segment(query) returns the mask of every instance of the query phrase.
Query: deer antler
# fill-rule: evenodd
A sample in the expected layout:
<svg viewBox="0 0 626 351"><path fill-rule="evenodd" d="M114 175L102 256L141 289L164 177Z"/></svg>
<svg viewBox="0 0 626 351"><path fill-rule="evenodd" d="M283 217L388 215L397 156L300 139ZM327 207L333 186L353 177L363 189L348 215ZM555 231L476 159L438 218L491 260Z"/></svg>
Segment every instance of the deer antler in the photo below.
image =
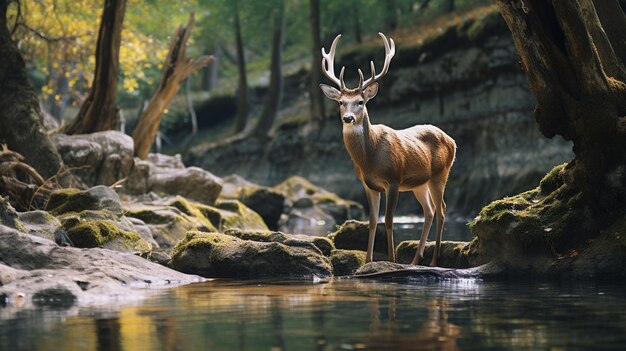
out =
<svg viewBox="0 0 626 351"><path fill-rule="evenodd" d="M379 32L380 37L383 39L385 48L385 58L384 65L381 72L376 76L374 61L370 61L371 71L371 77L364 81L364 77L362 72L359 68L358 71L360 80L358 89L362 90L368 87L368 86L381 79L388 71L391 60L395 54L395 44L392 38L387 39L385 35Z"/></svg>
<svg viewBox="0 0 626 351"><path fill-rule="evenodd" d="M341 90L345 90L345 84L343 79L345 68L345 66L341 69L339 78L337 78L334 72L334 62L336 47L341 35L340 33L333 41L329 53L326 53L324 48L322 48L322 57L323 55L322 64L322 69L325 76L338 86Z"/></svg>

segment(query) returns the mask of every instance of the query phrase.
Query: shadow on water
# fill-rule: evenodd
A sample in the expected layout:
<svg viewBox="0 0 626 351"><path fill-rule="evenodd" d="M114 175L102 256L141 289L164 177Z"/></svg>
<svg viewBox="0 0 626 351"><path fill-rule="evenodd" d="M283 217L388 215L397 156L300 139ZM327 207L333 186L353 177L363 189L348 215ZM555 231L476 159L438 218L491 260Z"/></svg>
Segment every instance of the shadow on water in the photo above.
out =
<svg viewBox="0 0 626 351"><path fill-rule="evenodd" d="M454 280L430 280L401 284L362 280L338 279L328 282L259 280L239 281L220 280L186 286L159 293L138 306L110 306L106 308L72 308L65 311L40 309L22 310L7 307L0 309L0 350L185 350L190 349L225 350L450 350L465 349L488 350L517 349L598 349L626 344L626 293L622 286L562 285L538 283L508 284L464 279Z"/></svg>

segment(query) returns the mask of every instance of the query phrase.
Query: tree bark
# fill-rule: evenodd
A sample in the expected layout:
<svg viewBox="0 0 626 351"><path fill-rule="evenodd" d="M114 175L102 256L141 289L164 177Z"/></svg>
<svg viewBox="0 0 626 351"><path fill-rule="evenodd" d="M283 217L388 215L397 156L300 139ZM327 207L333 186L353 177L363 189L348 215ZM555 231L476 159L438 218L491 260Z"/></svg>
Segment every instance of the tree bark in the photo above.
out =
<svg viewBox="0 0 626 351"><path fill-rule="evenodd" d="M359 2L353 0L352 3L352 14L354 29L355 40L358 44L363 42L362 33L361 19L360 16L359 9L361 5Z"/></svg>
<svg viewBox="0 0 626 351"><path fill-rule="evenodd" d="M267 136L273 125L279 109L282 97L283 80L282 73L282 46L285 21L284 8L284 0L279 0L279 5L273 10L272 19L273 24L272 51L270 69L270 82L267 99L264 106L262 113L256 126L253 134L257 136L263 137Z"/></svg>
<svg viewBox="0 0 626 351"><path fill-rule="evenodd" d="M625 59L622 47L626 18L615 0L527 0L523 2L511 0L496 0L501 12L512 34L522 65L538 104L535 111L535 117L543 134L547 137L558 135L573 141L575 155L569 185L580 192L596 218L600 228L610 224L613 219L624 214L626 206L626 120L626 88L622 67Z"/></svg>
<svg viewBox="0 0 626 351"><path fill-rule="evenodd" d="M310 105L311 119L313 121L323 121L325 116L324 115L325 110L324 105L324 97L319 85L322 81L322 73L320 67L322 58L321 51L320 21L319 6L319 0L310 0L311 12L311 24L313 60L311 67Z"/></svg>
<svg viewBox="0 0 626 351"><path fill-rule="evenodd" d="M55 147L43 128L43 116L41 112L38 98L26 75L25 63L17 47L11 39L6 20L7 1L0 1L0 55L2 62L0 70L0 142L6 143L8 147L24 156L25 162L32 166L39 174L45 178L53 177L62 167L62 161Z"/></svg>
<svg viewBox="0 0 626 351"><path fill-rule="evenodd" d="M233 11L235 31L236 52L238 72L239 76L238 81L238 99L236 119L235 133L239 133L245 130L248 122L249 109L248 92L248 88L245 57L241 29L239 8L238 5L238 0L234 0L234 7Z"/></svg>
<svg viewBox="0 0 626 351"><path fill-rule="evenodd" d="M96 67L91 89L76 117L62 131L67 134L82 134L113 129L116 122L115 100L119 67L119 53L123 20L126 6L126 0L105 0L96 47Z"/></svg>
<svg viewBox="0 0 626 351"><path fill-rule="evenodd" d="M456 10L456 7L455 0L446 0L445 7L445 11L448 12L452 12Z"/></svg>
<svg viewBox="0 0 626 351"><path fill-rule="evenodd" d="M181 83L189 76L205 66L213 60L213 56L203 56L195 60L192 60L186 56L186 45L190 35L194 22L194 14L191 12L187 26L180 26L173 35L161 78L156 90L153 96L147 106L142 117L135 128L132 135L135 147L135 155L144 160L148 155L157 134L162 114L165 109L178 91Z"/></svg>

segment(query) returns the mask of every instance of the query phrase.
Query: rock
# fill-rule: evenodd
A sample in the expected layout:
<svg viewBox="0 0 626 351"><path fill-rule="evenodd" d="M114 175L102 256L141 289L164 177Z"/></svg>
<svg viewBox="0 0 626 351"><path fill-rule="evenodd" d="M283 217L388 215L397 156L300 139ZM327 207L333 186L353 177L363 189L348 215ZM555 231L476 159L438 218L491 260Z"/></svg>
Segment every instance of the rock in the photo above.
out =
<svg viewBox="0 0 626 351"><path fill-rule="evenodd" d="M85 210L104 210L120 216L123 212L119 196L114 190L109 187L100 185L84 191L76 189L65 189L57 190L52 193L47 205L46 210L56 215L71 212L79 212Z"/></svg>
<svg viewBox="0 0 626 351"><path fill-rule="evenodd" d="M223 231L233 228L244 230L264 230L268 229L260 216L236 200L220 200L214 207L187 200L182 197L178 196L171 198L163 198L157 201L138 203L128 203L126 207L128 216L142 220L149 229L161 248L171 248L175 243L184 238L187 231L194 230L209 232Z"/></svg>
<svg viewBox="0 0 626 351"><path fill-rule="evenodd" d="M330 259L333 267L333 272L335 276L342 276L351 275L355 274L358 269L365 264L366 256L366 252L357 250L344 250L338 249L332 251Z"/></svg>
<svg viewBox="0 0 626 351"><path fill-rule="evenodd" d="M376 279L397 280L413 282L420 281L436 281L458 279L493 278L502 274L500 268L492 265L485 265L473 268L465 269L453 269L437 267L414 266L388 262L372 262L364 265L355 273L354 277L359 278Z"/></svg>
<svg viewBox="0 0 626 351"><path fill-rule="evenodd" d="M223 178L223 187L222 191L221 196L228 199L239 199L240 193L240 189L247 186L262 187L259 185L248 181L242 177L236 174L232 174L227 176Z"/></svg>
<svg viewBox="0 0 626 351"><path fill-rule="evenodd" d="M337 195L327 191L314 185L302 177L296 176L290 178L270 189L283 195L292 205L291 209L286 210L287 216L281 222L279 228L284 231L291 232L302 232L308 227L316 229L307 233L310 234L325 234L338 224L350 219L361 219L364 215L363 207L358 203L341 199ZM320 228L315 228L316 224Z"/></svg>
<svg viewBox="0 0 626 351"><path fill-rule="evenodd" d="M234 236L214 233L189 232L184 240L175 246L169 266L179 271L197 274L208 277L228 277L232 278L255 277L327 277L332 275L332 268L328 259L320 253L310 249L296 246L290 246L276 242L259 242L240 239Z"/></svg>
<svg viewBox="0 0 626 351"><path fill-rule="evenodd" d="M79 177L87 186L102 185L110 185L121 179L128 177L134 164L133 141L131 137L118 131L106 131L89 134L73 135L55 134L51 137L57 148L66 166L73 168L72 173Z"/></svg>
<svg viewBox="0 0 626 351"><path fill-rule="evenodd" d="M366 251L369 234L369 223L365 222L350 220L341 225L335 232L328 235L328 238L332 240L337 249L354 250ZM381 253L387 255L387 239L386 230L383 223L378 223L376 233L374 247L374 253Z"/></svg>
<svg viewBox="0 0 626 351"><path fill-rule="evenodd" d="M239 192L239 200L248 207L260 215L268 227L273 230L277 230L279 226L279 221L285 210L285 196L280 193L265 187L250 185L241 188Z"/></svg>
<svg viewBox="0 0 626 351"><path fill-rule="evenodd" d="M153 165L160 168L179 169L185 169L180 153L172 156L159 153L150 153L145 160L149 162Z"/></svg>
<svg viewBox="0 0 626 351"><path fill-rule="evenodd" d="M56 242L60 245L67 245L71 243L63 241L67 238L67 234L61 223L58 219L47 212L39 210L33 211L19 213L19 220L25 226L23 231L33 235L39 236Z"/></svg>
<svg viewBox="0 0 626 351"><path fill-rule="evenodd" d="M248 240L262 242L276 242L290 246L298 246L318 249L317 250L325 256L330 256L332 251L334 250L334 244L327 238L323 237L295 234L286 234L281 232L265 231L252 231L248 230L244 231L239 229L229 229L224 232L225 235L231 235L243 240Z"/></svg>
<svg viewBox="0 0 626 351"><path fill-rule="evenodd" d="M172 206L157 204L132 204L127 207L127 216L141 220L149 229L152 236L158 244L160 248L167 249L173 247L175 243L184 238L186 232L193 229L207 231L215 231L216 227L212 225L210 221L203 217L199 218L187 215L177 208Z"/></svg>
<svg viewBox="0 0 626 351"><path fill-rule="evenodd" d="M153 163L149 160L135 159L135 167L126 184L125 190L132 194L143 194L151 192L173 195L178 195L210 205L214 204L222 189L222 180L207 171L196 167L182 168L178 168L177 162L165 161L163 156L154 156L152 159L157 163ZM166 166L162 167L157 165L165 162Z"/></svg>
<svg viewBox="0 0 626 351"><path fill-rule="evenodd" d="M466 242L442 241L437 266L445 268L468 268L478 266L485 263L477 255L477 242ZM408 264L412 262L419 245L419 241L403 241L396 247L396 255L398 263ZM418 263L421 265L429 265L431 261L435 246L435 241L430 241L426 243L423 259Z"/></svg>
<svg viewBox="0 0 626 351"><path fill-rule="evenodd" d="M15 209L10 203L8 197L4 197L0 196L0 225L4 225L25 232L26 230L24 226L19 219L18 213Z"/></svg>
<svg viewBox="0 0 626 351"><path fill-rule="evenodd" d="M63 224L69 238L74 246L80 248L94 248L99 247L124 252L149 252L153 247L145 241L138 233L121 229L114 221L98 218L82 218L80 216L68 216L64 218ZM88 212L83 211L81 216Z"/></svg>
<svg viewBox="0 0 626 351"><path fill-rule="evenodd" d="M246 230L258 229L261 230L268 230L268 228L263 220L259 215L237 200L221 200L215 205L221 216L219 227L221 231L228 229L235 228Z"/></svg>
<svg viewBox="0 0 626 351"><path fill-rule="evenodd" d="M102 249L82 249L58 246L52 241L25 233L0 225L0 256L3 260L0 264L0 294L5 296L9 304L20 302L22 307L51 305L61 308L66 308L75 305L93 305L141 299L151 294L149 288L159 288L172 287L201 280L201 278L177 272L129 253L123 253Z"/></svg>

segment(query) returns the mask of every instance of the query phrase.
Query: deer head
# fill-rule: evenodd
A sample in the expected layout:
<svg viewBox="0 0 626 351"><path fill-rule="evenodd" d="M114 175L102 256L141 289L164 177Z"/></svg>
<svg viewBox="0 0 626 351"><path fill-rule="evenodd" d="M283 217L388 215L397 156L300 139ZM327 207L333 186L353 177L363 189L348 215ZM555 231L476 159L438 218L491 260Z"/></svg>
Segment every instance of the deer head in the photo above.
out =
<svg viewBox="0 0 626 351"><path fill-rule="evenodd" d="M322 47L322 69L326 77L332 81L339 89L325 84L320 84L320 87L327 97L339 102L340 108L340 117L345 125L361 125L366 111L365 104L377 94L379 86L377 81L381 79L388 71L391 60L395 54L395 45L393 39L387 39L384 34L378 33L383 40L385 49L385 61L381 72L377 75L373 61L370 62L371 72L371 77L365 80L362 71L358 68L359 78L359 85L355 88L347 88L344 81L345 66L341 68L339 78L336 77L334 70L334 62L336 47L341 35L337 35L332 44L328 54Z"/></svg>

